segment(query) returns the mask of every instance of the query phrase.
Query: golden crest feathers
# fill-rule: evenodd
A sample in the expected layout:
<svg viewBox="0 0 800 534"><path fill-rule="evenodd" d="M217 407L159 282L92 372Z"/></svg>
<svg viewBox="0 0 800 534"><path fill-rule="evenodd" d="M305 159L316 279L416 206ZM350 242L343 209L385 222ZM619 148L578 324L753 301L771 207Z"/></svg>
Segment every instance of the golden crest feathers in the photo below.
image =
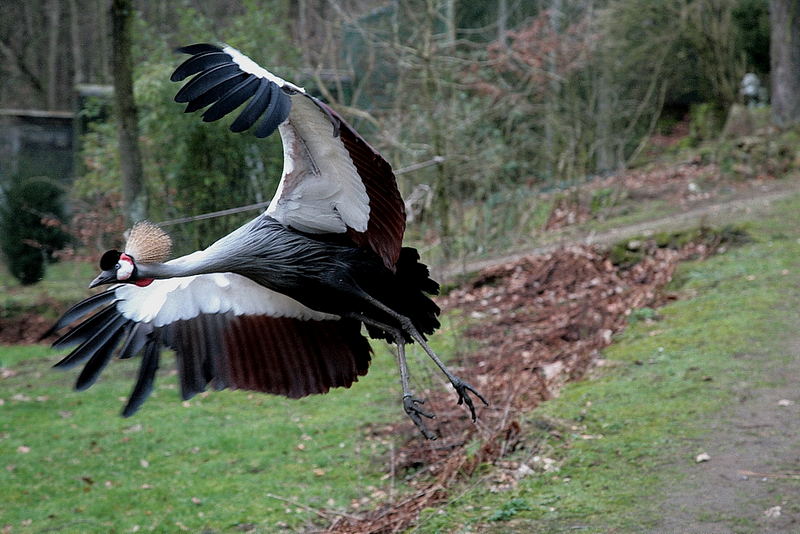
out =
<svg viewBox="0 0 800 534"><path fill-rule="evenodd" d="M172 241L168 234L159 227L152 223L147 221L142 221L135 224L131 230L124 251L125 253L133 257L138 263L145 263L164 262L170 257L172 246Z"/></svg>

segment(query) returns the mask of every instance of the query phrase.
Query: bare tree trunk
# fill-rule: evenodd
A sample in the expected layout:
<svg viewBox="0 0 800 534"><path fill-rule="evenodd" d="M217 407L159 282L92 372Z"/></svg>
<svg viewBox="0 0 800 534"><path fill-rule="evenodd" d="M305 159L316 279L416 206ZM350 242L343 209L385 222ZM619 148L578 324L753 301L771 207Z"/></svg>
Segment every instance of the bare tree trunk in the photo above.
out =
<svg viewBox="0 0 800 534"><path fill-rule="evenodd" d="M447 154L445 131L446 125L443 117L439 117L436 109L439 105L444 109L449 104L442 91L441 84L441 72L436 70L434 63L436 54L435 31L438 6L434 0L428 0L428 16L426 32L423 38L424 43L422 57L424 64L426 96L426 101L430 105L429 116L431 131L433 153L437 156ZM439 235L443 257L445 262L453 258L450 221L450 206L452 191L449 177L448 168L445 164L438 164L436 171L436 176L434 184L434 209L439 223ZM454 37L454 22L451 23L450 15L455 13L453 0L448 0L446 29L450 40L450 31L452 27ZM455 41L448 41L448 47L453 45Z"/></svg>
<svg viewBox="0 0 800 534"><path fill-rule="evenodd" d="M47 108L51 110L56 109L57 105L58 87L58 63L59 47L60 13L61 2L58 0L52 0L47 4L48 14L48 30L49 34L47 68Z"/></svg>
<svg viewBox="0 0 800 534"><path fill-rule="evenodd" d="M449 47L454 45L456 38L456 33L455 29L456 25L455 20L455 0L445 0L445 11L444 15L445 19L446 35L446 39L445 46Z"/></svg>
<svg viewBox="0 0 800 534"><path fill-rule="evenodd" d="M98 60L99 68L96 74L97 79L106 84L111 81L110 64L107 52L109 48L107 18L106 14L108 10L109 0L97 0L97 15L96 17L98 30L97 31L98 40L96 49L98 52Z"/></svg>
<svg viewBox="0 0 800 534"><path fill-rule="evenodd" d="M121 173L123 182L123 199L129 223L146 218L147 205L143 182L143 174L138 139L138 123L133 91L131 45L131 26L133 19L133 9L132 0L112 0L111 12L112 32L112 71L114 83L114 95L115 107L118 123L118 135Z"/></svg>
<svg viewBox="0 0 800 534"><path fill-rule="evenodd" d="M600 62L599 67L600 71L597 81L597 106L596 111L597 115L596 126L596 149L597 153L596 166L598 171L603 172L610 171L616 166L613 155L611 123L613 110L611 104L612 96L608 60L604 58Z"/></svg>
<svg viewBox="0 0 800 534"><path fill-rule="evenodd" d="M612 126L612 120L613 108L612 104L613 94L611 77L612 77L610 60L607 53L603 47L598 47L598 72L595 80L596 88L595 92L596 104L595 108L596 118L595 126L596 146L596 170L600 172L607 172L617 167L614 156ZM592 26L596 20L593 1L590 1L587 9ZM591 28L591 32L598 31Z"/></svg>
<svg viewBox="0 0 800 534"><path fill-rule="evenodd" d="M498 40L501 44L503 48L507 47L508 17L508 9L507 0L499 0L498 5L497 24Z"/></svg>
<svg viewBox="0 0 800 534"><path fill-rule="evenodd" d="M548 180L554 180L556 176L558 155L556 151L555 140L555 125L560 88L560 84L557 75L557 50L553 49L550 53L547 69L549 76L548 84L550 89L546 96L545 107L545 147L546 171ZM562 13L562 7L561 0L550 0L549 16L551 28L555 34L560 33Z"/></svg>
<svg viewBox="0 0 800 534"><path fill-rule="evenodd" d="M308 11L307 0L298 0L296 4L295 3L289 4L297 8L297 23L296 27L297 31L295 38L297 42L303 42L303 40L307 38L308 32L308 19L307 15ZM301 48L305 65L310 65L309 56L309 51L306 46Z"/></svg>
<svg viewBox="0 0 800 534"><path fill-rule="evenodd" d="M771 39L770 45L771 67L771 88L772 118L774 123L780 127L787 127L800 123L800 0L770 0L770 17Z"/></svg>
<svg viewBox="0 0 800 534"><path fill-rule="evenodd" d="M69 0L70 14L70 28L72 49L73 69L73 80L74 86L84 82L83 63L83 59L80 35L79 12L77 0Z"/></svg>

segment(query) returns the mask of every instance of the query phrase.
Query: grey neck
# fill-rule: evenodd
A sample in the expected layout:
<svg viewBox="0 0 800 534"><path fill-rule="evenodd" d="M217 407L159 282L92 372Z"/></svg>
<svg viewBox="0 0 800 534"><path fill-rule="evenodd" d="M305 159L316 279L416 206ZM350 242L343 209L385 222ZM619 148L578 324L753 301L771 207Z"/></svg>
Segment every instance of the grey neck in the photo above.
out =
<svg viewBox="0 0 800 534"><path fill-rule="evenodd" d="M155 263L137 264L138 275L143 278L166 279L171 278L230 271L229 255L209 254L209 249L203 251L199 251L170 261L166 263Z"/></svg>

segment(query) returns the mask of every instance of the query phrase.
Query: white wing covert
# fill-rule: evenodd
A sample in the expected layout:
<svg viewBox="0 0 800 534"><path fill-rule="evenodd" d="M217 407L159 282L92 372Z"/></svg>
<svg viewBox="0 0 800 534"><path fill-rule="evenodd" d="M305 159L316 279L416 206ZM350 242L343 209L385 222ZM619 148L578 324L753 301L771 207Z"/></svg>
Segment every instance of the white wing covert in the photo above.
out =
<svg viewBox="0 0 800 534"><path fill-rule="evenodd" d="M182 320L189 320L202 314L263 315L274 317L286 317L307 320L335 320L339 317L315 311L289 297L266 288L245 277L231 273L214 273L153 281L149 286L123 285L116 287L117 308L124 317L136 322L152 323L157 328Z"/></svg>
<svg viewBox="0 0 800 534"><path fill-rule="evenodd" d="M279 126L284 152L284 167L280 185L266 213L285 224L308 233L345 233L348 227L358 232L365 232L368 226L370 210L369 199L366 189L349 154L339 139L334 134L334 128L329 117L309 98L296 96L292 98L292 110L287 121Z"/></svg>

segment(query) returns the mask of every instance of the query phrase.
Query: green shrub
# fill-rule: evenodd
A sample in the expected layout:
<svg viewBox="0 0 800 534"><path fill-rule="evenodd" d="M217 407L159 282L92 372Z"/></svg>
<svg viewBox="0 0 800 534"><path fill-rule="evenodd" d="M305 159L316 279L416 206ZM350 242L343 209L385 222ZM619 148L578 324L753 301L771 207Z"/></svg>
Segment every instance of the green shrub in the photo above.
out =
<svg viewBox="0 0 800 534"><path fill-rule="evenodd" d="M722 128L723 119L722 116L722 111L719 106L713 103L699 103L691 106L690 113L690 137L696 145L703 141L716 139Z"/></svg>
<svg viewBox="0 0 800 534"><path fill-rule="evenodd" d="M53 253L68 244L69 236L63 229L64 216L60 188L46 178L29 178L23 179L14 177L3 189L0 206L0 249L11 274L23 284L34 284L43 277L46 263L54 261Z"/></svg>

